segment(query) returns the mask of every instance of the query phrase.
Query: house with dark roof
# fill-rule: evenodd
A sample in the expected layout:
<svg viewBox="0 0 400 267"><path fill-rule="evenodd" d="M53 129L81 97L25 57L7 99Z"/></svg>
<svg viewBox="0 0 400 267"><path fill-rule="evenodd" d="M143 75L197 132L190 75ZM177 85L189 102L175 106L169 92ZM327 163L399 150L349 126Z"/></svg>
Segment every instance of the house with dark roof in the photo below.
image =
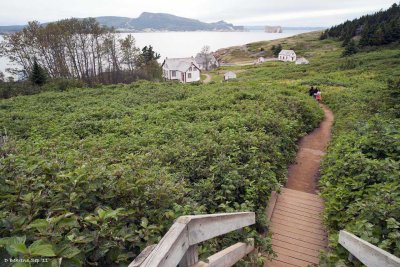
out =
<svg viewBox="0 0 400 267"><path fill-rule="evenodd" d="M164 79L169 80L176 80L185 83L200 81L201 73L200 69L194 58L190 57L191 58L166 58L162 65L163 75Z"/></svg>

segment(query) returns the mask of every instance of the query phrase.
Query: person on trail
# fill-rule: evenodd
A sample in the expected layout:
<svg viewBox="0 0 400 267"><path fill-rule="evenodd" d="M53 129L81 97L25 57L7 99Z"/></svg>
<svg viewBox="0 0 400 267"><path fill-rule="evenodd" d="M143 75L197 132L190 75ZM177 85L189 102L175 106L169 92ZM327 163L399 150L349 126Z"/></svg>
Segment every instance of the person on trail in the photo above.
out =
<svg viewBox="0 0 400 267"><path fill-rule="evenodd" d="M314 96L315 90L313 86L312 85L309 91L309 95L311 96Z"/></svg>
<svg viewBox="0 0 400 267"><path fill-rule="evenodd" d="M319 102L323 101L322 100L322 95L320 90L318 89L317 89L315 94L313 95L315 95L315 99Z"/></svg>

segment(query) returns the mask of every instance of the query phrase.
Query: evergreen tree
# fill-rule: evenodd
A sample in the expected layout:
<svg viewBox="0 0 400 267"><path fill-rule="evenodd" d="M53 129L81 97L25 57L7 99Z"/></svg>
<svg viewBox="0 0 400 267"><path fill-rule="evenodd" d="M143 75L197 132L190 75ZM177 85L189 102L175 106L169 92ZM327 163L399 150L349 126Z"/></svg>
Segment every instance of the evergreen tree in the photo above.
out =
<svg viewBox="0 0 400 267"><path fill-rule="evenodd" d="M347 45L345 48L345 49L342 55L345 56L350 56L357 53L358 51L358 49L356 45L354 40L351 40Z"/></svg>
<svg viewBox="0 0 400 267"><path fill-rule="evenodd" d="M273 45L271 49L274 55L275 56L277 57L281 51L282 49L282 45L280 44L276 45L278 46Z"/></svg>
<svg viewBox="0 0 400 267"><path fill-rule="evenodd" d="M37 62L37 61L35 58L31 73L29 77L29 79L32 83L36 85L41 86L46 83L47 79L45 71Z"/></svg>

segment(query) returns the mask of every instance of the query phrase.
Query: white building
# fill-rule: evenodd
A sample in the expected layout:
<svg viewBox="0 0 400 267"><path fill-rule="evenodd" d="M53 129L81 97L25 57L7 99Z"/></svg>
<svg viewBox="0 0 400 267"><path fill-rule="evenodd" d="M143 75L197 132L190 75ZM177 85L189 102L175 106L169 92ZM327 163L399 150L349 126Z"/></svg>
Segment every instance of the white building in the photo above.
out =
<svg viewBox="0 0 400 267"><path fill-rule="evenodd" d="M278 59L282 61L287 61L292 62L296 61L296 53L292 50L281 50L281 52L279 54Z"/></svg>
<svg viewBox="0 0 400 267"><path fill-rule="evenodd" d="M265 62L266 61L264 57L260 57L256 60L256 64L261 64Z"/></svg>
<svg viewBox="0 0 400 267"><path fill-rule="evenodd" d="M237 77L237 76L234 72L230 71L224 74L224 79L225 81L231 79L236 79Z"/></svg>
<svg viewBox="0 0 400 267"><path fill-rule="evenodd" d="M201 70L212 70L219 67L220 66L219 63L212 53L206 54L202 53L198 53L195 58L196 62Z"/></svg>
<svg viewBox="0 0 400 267"><path fill-rule="evenodd" d="M162 64L163 76L166 80L176 80L185 83L200 81L201 72L199 67L194 58L192 57L190 58L166 58Z"/></svg>
<svg viewBox="0 0 400 267"><path fill-rule="evenodd" d="M295 63L296 64L309 64L309 62L306 58L302 57L298 59L297 59Z"/></svg>

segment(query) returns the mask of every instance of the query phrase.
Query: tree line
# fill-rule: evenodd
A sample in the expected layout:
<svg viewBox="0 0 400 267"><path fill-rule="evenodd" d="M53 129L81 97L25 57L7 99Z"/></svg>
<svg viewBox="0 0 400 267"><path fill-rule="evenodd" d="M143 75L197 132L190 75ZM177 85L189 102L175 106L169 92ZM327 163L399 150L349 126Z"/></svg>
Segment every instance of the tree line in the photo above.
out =
<svg viewBox="0 0 400 267"><path fill-rule="evenodd" d="M371 46L377 46L387 44L394 42L400 41L400 4L394 3L388 10L376 12L375 14L363 16L357 19L351 21L347 21L339 25L333 27L323 32L320 39L333 38L337 38L343 41L343 46L353 45L355 44L350 44L354 36L360 36L358 44L360 47Z"/></svg>
<svg viewBox="0 0 400 267"><path fill-rule="evenodd" d="M141 50L137 47L133 35L128 35L124 38L119 38L114 29L102 26L93 18L85 19L72 18L42 25L35 21L30 23L20 32L4 36L4 40L0 45L0 55L8 58L19 67L9 70L13 73L28 77L37 64L44 69L49 78L61 78L81 80L89 84L98 83L107 83L130 82L139 79L145 79L150 80L161 79L161 69L157 61L160 57L151 46L145 47Z"/></svg>

